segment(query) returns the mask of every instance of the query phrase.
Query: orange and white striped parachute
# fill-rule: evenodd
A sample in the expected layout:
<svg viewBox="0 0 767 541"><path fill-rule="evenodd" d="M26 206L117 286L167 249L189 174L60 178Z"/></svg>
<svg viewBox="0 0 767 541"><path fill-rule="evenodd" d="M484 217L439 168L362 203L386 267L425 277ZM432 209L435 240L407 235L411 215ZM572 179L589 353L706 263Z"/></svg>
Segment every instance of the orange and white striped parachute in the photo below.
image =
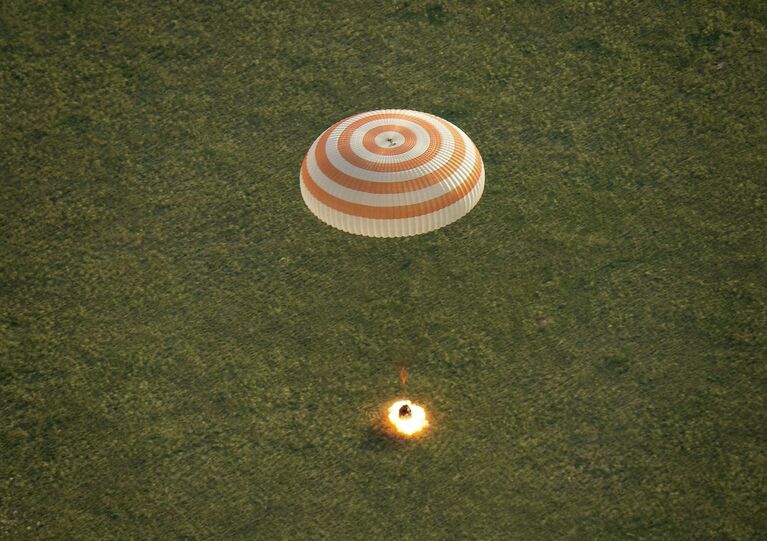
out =
<svg viewBox="0 0 767 541"><path fill-rule="evenodd" d="M435 230L461 218L475 206L483 193L485 176L484 166L478 150L466 134L450 122L430 114L407 110L389 109L360 113L340 121L323 132L311 146L302 164L300 175L301 194L309 209L323 222L349 233L377 237L400 237L420 234Z"/></svg>

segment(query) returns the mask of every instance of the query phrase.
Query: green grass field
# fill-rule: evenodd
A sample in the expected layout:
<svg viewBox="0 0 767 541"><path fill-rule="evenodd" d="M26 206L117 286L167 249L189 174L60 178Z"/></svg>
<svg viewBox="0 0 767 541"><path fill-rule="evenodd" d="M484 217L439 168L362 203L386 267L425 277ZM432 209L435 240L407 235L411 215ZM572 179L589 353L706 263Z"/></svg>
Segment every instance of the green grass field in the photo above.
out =
<svg viewBox="0 0 767 541"><path fill-rule="evenodd" d="M765 539L767 524L767 3L762 1L372 2L128 2L7 0L0 8L0 540L344 540ZM325 226L306 209L299 191L299 166L310 144L326 127L353 113L380 108L407 108L440 115L462 128L477 144L487 168L487 188L478 206L462 220L430 234L403 239L358 238ZM425 437L404 444L379 433L382 407L404 395L427 405L433 423ZM396 373L402 363L414 367L404 389Z"/></svg>

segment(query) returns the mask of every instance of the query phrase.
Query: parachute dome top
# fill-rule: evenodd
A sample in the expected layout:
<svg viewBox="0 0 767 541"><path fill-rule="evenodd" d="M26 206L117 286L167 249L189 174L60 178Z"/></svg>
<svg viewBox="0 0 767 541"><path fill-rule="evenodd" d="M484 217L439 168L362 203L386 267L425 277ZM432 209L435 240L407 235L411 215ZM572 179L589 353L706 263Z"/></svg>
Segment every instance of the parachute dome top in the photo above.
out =
<svg viewBox="0 0 767 541"><path fill-rule="evenodd" d="M340 121L323 132L312 144L301 166L300 187L306 206L323 222L349 233L375 237L403 237L430 232L453 222L467 214L478 202L483 192L485 179L484 165L477 148L465 133L448 121L427 113L398 109L386 109L357 114Z"/></svg>

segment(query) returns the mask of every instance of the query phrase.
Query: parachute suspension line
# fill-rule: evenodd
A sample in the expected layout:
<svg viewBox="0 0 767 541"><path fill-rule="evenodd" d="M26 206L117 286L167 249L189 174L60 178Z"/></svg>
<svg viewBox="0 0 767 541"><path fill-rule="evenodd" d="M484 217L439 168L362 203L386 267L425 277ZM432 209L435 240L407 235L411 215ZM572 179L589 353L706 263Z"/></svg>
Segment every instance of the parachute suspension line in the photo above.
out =
<svg viewBox="0 0 767 541"><path fill-rule="evenodd" d="M399 376L402 384L405 385L407 382L408 377L410 372L410 368L408 367L400 367L399 372Z"/></svg>

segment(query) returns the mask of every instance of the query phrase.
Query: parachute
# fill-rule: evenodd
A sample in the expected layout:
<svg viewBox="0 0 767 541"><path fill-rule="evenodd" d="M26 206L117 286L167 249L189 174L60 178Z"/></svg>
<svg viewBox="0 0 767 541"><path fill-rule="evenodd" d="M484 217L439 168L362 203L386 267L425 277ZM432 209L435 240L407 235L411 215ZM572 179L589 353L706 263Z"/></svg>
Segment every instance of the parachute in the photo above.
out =
<svg viewBox="0 0 767 541"><path fill-rule="evenodd" d="M386 109L357 114L340 121L323 132L312 144L302 163L300 174L300 187L303 199L311 212L326 224L352 234L375 237L402 237L426 233L450 224L467 214L478 202L483 192L485 179L484 167L479 151L467 135L452 123L431 114L401 109Z"/></svg>

